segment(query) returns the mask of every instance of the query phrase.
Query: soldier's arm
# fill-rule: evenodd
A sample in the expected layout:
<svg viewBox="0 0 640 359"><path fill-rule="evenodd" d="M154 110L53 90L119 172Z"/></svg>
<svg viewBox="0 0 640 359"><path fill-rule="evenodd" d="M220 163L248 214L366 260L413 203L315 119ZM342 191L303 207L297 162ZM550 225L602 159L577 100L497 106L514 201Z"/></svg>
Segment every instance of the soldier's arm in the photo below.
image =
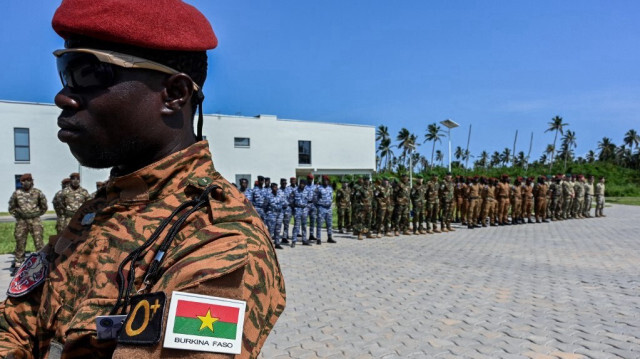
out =
<svg viewBox="0 0 640 359"><path fill-rule="evenodd" d="M23 297L15 298L10 297L0 304L0 357L5 358L34 358L33 352L36 352L36 324L37 312L40 306L40 300L42 291L41 287L27 294Z"/></svg>
<svg viewBox="0 0 640 359"><path fill-rule="evenodd" d="M43 192L40 191L39 193L39 197L38 199L39 203L38 203L40 211L39 210L38 216L41 216L47 212L48 206L47 200Z"/></svg>
<svg viewBox="0 0 640 359"><path fill-rule="evenodd" d="M20 214L20 212L18 208L17 201L17 195L15 191L10 198L9 202L9 206L8 210L11 215L17 219Z"/></svg>

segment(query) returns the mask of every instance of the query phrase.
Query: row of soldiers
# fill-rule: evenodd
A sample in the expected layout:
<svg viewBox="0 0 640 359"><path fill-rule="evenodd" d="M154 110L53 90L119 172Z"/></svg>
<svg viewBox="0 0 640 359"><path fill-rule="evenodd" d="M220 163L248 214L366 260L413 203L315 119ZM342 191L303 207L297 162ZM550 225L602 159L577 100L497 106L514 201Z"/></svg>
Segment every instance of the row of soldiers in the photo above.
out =
<svg viewBox="0 0 640 359"><path fill-rule="evenodd" d="M547 222L553 220L590 217L590 211L594 198L596 202L595 217L603 216L605 185L605 180L603 176L594 186L594 177L556 175L552 177L539 176L537 180L533 177L526 178L518 177L512 183L508 175L503 175L500 179L475 176L454 178L448 173L441 182L435 174L425 184L420 176L410 188L408 177L404 174L399 182L390 182L387 178L377 179L372 186L367 175L360 178L352 185L343 180L342 187L336 191L336 202L338 210L338 227L341 233L352 231L358 238L388 235L438 233L452 231L451 222L458 222L471 229L480 227L504 225Z"/></svg>
<svg viewBox="0 0 640 359"><path fill-rule="evenodd" d="M16 241L15 256L13 267L18 269L24 261L27 237L31 233L37 252L44 246L43 237L44 229L40 217L46 213L48 206L46 197L39 189L35 188L33 178L29 172L19 178L21 188L16 189L9 200L9 212L16 220L14 235ZM57 216L56 231L61 234L73 215L81 205L91 197L87 191L80 186L80 173L74 173L62 181L62 189L56 193L52 202Z"/></svg>
<svg viewBox="0 0 640 359"><path fill-rule="evenodd" d="M253 188L249 188L247 179L241 179L239 189L252 204L259 215L266 224L277 249L283 249L282 244L289 244L294 249L299 235L302 239L302 245L322 244L321 229L324 224L327 229L327 243L336 243L332 235L332 214L333 188L329 184L329 176L322 176L320 183L314 183L314 175L308 174L307 179L298 181L296 177L291 177L287 186L287 179L280 179L280 185L271 182L269 177L259 176ZM294 220L290 238L289 234L289 227L292 216ZM309 227L309 236L307 239L307 223Z"/></svg>

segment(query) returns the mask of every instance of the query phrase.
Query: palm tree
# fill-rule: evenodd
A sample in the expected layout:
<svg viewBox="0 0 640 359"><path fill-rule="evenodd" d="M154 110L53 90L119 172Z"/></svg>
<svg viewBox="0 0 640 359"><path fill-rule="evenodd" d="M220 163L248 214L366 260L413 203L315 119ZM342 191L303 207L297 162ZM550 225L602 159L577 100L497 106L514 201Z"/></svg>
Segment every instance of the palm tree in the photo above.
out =
<svg viewBox="0 0 640 359"><path fill-rule="evenodd" d="M590 163L594 162L595 160L595 152L593 150L589 150L586 155L586 161Z"/></svg>
<svg viewBox="0 0 640 359"><path fill-rule="evenodd" d="M461 147L462 146L457 146L454 152L454 158L455 156L456 160L460 160L460 159L463 155L463 151Z"/></svg>
<svg viewBox="0 0 640 359"><path fill-rule="evenodd" d="M440 162L440 166L443 166L443 154L441 150L437 150L435 154L436 154L436 161L438 161Z"/></svg>
<svg viewBox="0 0 640 359"><path fill-rule="evenodd" d="M566 134L562 138L564 150L564 171L566 171L566 165L567 159L569 155L572 151L572 148L575 148L577 144L576 143L576 139L575 132L570 130L568 130Z"/></svg>
<svg viewBox="0 0 640 359"><path fill-rule="evenodd" d="M598 148L600 152L598 156L600 161L607 161L614 158L615 153L616 145L612 143L610 138L606 137L602 137L604 138L599 142L598 143Z"/></svg>
<svg viewBox="0 0 640 359"><path fill-rule="evenodd" d="M465 168L466 168L468 164L468 160L472 157L473 157L468 149L465 149L462 154L461 158L465 163Z"/></svg>
<svg viewBox="0 0 640 359"><path fill-rule="evenodd" d="M562 135L564 126L568 126L570 124L566 123L562 123L563 119L558 116L556 116L548 123L549 127L545 132L545 133L551 131L555 131L554 141L553 144L553 148L554 152L551 153L550 167L550 169L553 163L553 156L555 151L557 138L559 131Z"/></svg>
<svg viewBox="0 0 640 359"><path fill-rule="evenodd" d="M544 165L546 163L547 159L547 154L545 153L543 153L538 161L540 162L540 164Z"/></svg>
<svg viewBox="0 0 640 359"><path fill-rule="evenodd" d="M379 125L376 131L376 141L382 141L386 139L389 139L390 137L388 130L388 127L383 125Z"/></svg>
<svg viewBox="0 0 640 359"><path fill-rule="evenodd" d="M402 128L398 134L397 139L401 143L399 143L397 148L402 149L402 153L401 157L403 165L416 148L417 135L411 134L406 128Z"/></svg>
<svg viewBox="0 0 640 359"><path fill-rule="evenodd" d="M391 145L391 139L389 138L382 138L378 147L379 154L380 160L380 165L382 165L382 160L385 159L385 165L384 167L387 171L389 168L390 160L394 155L391 149L394 145Z"/></svg>
<svg viewBox="0 0 640 359"><path fill-rule="evenodd" d="M516 166L524 167L524 166L527 161L526 157L523 151L520 151L516 157L515 156L514 162Z"/></svg>
<svg viewBox="0 0 640 359"><path fill-rule="evenodd" d="M440 126L439 126L435 123L433 123L427 126L427 132L425 135L425 140L422 142L433 141L432 153L431 160L431 165L433 169L434 161L434 156L435 146L436 142L441 142L441 138L445 135L444 134L441 130Z"/></svg>
<svg viewBox="0 0 640 359"><path fill-rule="evenodd" d="M482 151L479 157L479 163L482 168L486 168L488 163L489 158L489 154L485 151Z"/></svg>
<svg viewBox="0 0 640 359"><path fill-rule="evenodd" d="M510 149L506 147L500 155L500 160L505 166L510 162L511 156L511 151Z"/></svg>
<svg viewBox="0 0 640 359"><path fill-rule="evenodd" d="M624 140L623 140L625 145L627 145L631 150L633 147L637 148L640 144L640 136L634 129L630 129L625 135Z"/></svg>
<svg viewBox="0 0 640 359"><path fill-rule="evenodd" d="M499 152L495 150L491 157L490 163L490 167L494 167L501 163L501 157Z"/></svg>
<svg viewBox="0 0 640 359"><path fill-rule="evenodd" d="M553 158L553 153L555 152L555 148L553 144L548 144L546 148L544 153L546 158L550 157ZM552 163L551 161L550 163Z"/></svg>

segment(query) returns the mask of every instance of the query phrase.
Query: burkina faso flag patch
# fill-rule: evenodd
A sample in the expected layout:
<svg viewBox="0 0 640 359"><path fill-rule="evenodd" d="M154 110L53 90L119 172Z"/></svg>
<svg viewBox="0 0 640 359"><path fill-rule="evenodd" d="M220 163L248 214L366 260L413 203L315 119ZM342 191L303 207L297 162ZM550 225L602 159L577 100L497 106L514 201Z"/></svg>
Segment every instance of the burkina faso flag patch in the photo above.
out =
<svg viewBox="0 0 640 359"><path fill-rule="evenodd" d="M179 349L237 354L241 354L241 347L246 303L238 300L180 292L173 292L171 300L165 333L164 347Z"/></svg>
<svg viewBox="0 0 640 359"><path fill-rule="evenodd" d="M235 339L237 334L237 325L239 308L221 305L216 305L198 302L183 300L178 300L173 331L175 333L229 339Z"/></svg>

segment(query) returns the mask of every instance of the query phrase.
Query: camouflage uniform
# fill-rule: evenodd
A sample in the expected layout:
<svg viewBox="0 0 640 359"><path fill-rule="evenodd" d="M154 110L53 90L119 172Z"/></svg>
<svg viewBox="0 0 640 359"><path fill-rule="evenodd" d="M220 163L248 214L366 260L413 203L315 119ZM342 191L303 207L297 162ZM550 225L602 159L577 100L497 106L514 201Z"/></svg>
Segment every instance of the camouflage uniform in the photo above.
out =
<svg viewBox="0 0 640 359"><path fill-rule="evenodd" d="M445 179L440 185L439 192L440 196L441 216L440 225L441 223L441 231L454 231L451 227L451 219L452 213L451 213L454 191L454 185L453 181Z"/></svg>
<svg viewBox="0 0 640 359"><path fill-rule="evenodd" d="M393 224L393 215L395 206L393 202L393 187L388 183L385 187L384 185L381 190L384 195L384 201L386 205L386 210L382 224L384 234L388 235L389 233L394 231Z"/></svg>
<svg viewBox="0 0 640 359"><path fill-rule="evenodd" d="M481 188L480 184L475 183L471 182L473 183L468 184L467 199L468 203L467 210L467 222L468 228L474 228L477 224L478 219L480 215L480 194ZM482 222L484 223L484 219Z"/></svg>
<svg viewBox="0 0 640 359"><path fill-rule="evenodd" d="M70 220L81 205L91 198L91 197L87 190L81 187L74 189L70 186L62 191L60 202L63 209L64 220L62 222L62 229L64 229L68 224Z"/></svg>
<svg viewBox="0 0 640 359"><path fill-rule="evenodd" d="M266 214L264 210L265 206L265 202L264 193L262 188L258 186L254 186L254 187L251 191L251 201L256 211L261 219L266 223Z"/></svg>
<svg viewBox="0 0 640 359"><path fill-rule="evenodd" d="M353 234L360 236L368 231L365 221L365 207L367 206L366 202L368 201L367 195L368 196L367 190L362 184L356 183L353 188L351 200L352 200L352 208L353 206L352 218Z"/></svg>
<svg viewBox="0 0 640 359"><path fill-rule="evenodd" d="M338 228L341 234L345 229L347 232L351 230L351 190L348 186L347 183L343 183L340 189L336 190L336 200L338 215Z"/></svg>
<svg viewBox="0 0 640 359"><path fill-rule="evenodd" d="M563 181L561 185L562 189L563 200L562 207L562 219L567 219L571 218L571 214L572 204L574 196L574 191L573 186L570 181Z"/></svg>
<svg viewBox="0 0 640 359"><path fill-rule="evenodd" d="M19 358L48 357L51 344L63 348L62 357L116 358L201 357L198 353L163 349L162 342L147 346L118 345L115 340L97 340L95 318L109 313L114 306L118 292L116 277L119 265L134 249L139 248L177 206L203 192L205 188L214 185L221 187L208 195L206 204L187 218L173 244L168 248L161 266L160 277L145 289L141 285L142 278L156 255L161 241L154 242L141 256L134 269L134 292L140 289L143 293L164 292L167 298L165 310L169 307L173 290L246 301L241 353L236 358L255 358L285 306L285 289L282 274L266 228L244 196L214 169L206 140L202 141L128 175L111 178L107 186L99 191L95 199L86 203L78 210L61 236L53 237L45 250L50 263L48 278L39 287L18 298L10 297L0 305L0 357L10 356ZM80 224L82 219L90 217L92 213L96 215L91 223ZM165 228L159 238L164 238L170 228ZM166 326L166 314L161 332Z"/></svg>
<svg viewBox="0 0 640 359"><path fill-rule="evenodd" d="M289 203L293 210L294 222L292 233L292 247L297 242L297 238L299 233L301 234L303 243L308 243L306 235L307 235L308 198L308 193L305 189L301 189L299 185L295 190L290 193L289 198Z"/></svg>
<svg viewBox="0 0 640 359"><path fill-rule="evenodd" d="M551 192L550 216L552 220L560 220L562 216L562 186L561 181L557 180L549 185L549 192Z"/></svg>
<svg viewBox="0 0 640 359"><path fill-rule="evenodd" d="M37 252L44 246L43 241L43 227L40 218L47 210L48 206L47 201L43 193L37 189L32 187L27 191L21 188L16 190L9 199L9 212L16 220L14 235L16 242L15 253L14 251L16 267L23 263L25 255L25 250L28 234L31 233L35 246Z"/></svg>
<svg viewBox="0 0 640 359"><path fill-rule="evenodd" d="M387 216L390 198L388 189L384 185L380 184L376 184L374 188L374 199L377 205L376 206L377 211L376 220L374 227L376 231L379 238L384 234L387 234L388 230L386 226L389 222Z"/></svg>
<svg viewBox="0 0 640 359"><path fill-rule="evenodd" d="M332 208L333 194L333 190L331 186L327 185L327 186L320 185L316 187L316 193L318 213L316 232L316 238L319 245L321 242L321 230L323 221L327 230L327 235L329 239L332 239L332 219L333 213Z"/></svg>
<svg viewBox="0 0 640 359"><path fill-rule="evenodd" d="M572 215L576 218L581 218L583 217L582 213L584 201L584 187L583 183L580 178L574 185L574 190L575 198L574 196Z"/></svg>
<svg viewBox="0 0 640 359"><path fill-rule="evenodd" d="M533 192L535 203L535 219L536 223L540 223L542 221L546 221L547 215L547 197L549 189L546 183L542 182L538 182L534 187Z"/></svg>
<svg viewBox="0 0 640 359"><path fill-rule="evenodd" d="M431 181L427 182L426 188L426 192L425 196L427 205L427 221L426 225L427 233L439 233L437 226L439 211L439 185L437 181L432 179ZM429 223L429 222L431 222L431 227Z"/></svg>
<svg viewBox="0 0 640 359"><path fill-rule="evenodd" d="M283 208L286 202L281 191L278 189L274 195L271 189L267 195L266 194L265 201L267 203L266 210L266 216L267 220L266 224L270 235L276 245L279 245L281 240L280 229L282 225L283 215Z"/></svg>
<svg viewBox="0 0 640 359"><path fill-rule="evenodd" d="M394 191L393 196L393 201L395 206L394 211L394 226L396 230L396 236L400 231L404 234L410 234L409 229L409 208L410 194L408 186L404 183L401 180L397 185Z"/></svg>
<svg viewBox="0 0 640 359"><path fill-rule="evenodd" d="M293 213L293 209L289 204L288 198L289 199L292 192L297 188L289 185L282 191L285 199L286 206L283 212L283 224L282 239L289 239L289 227L291 219Z"/></svg>
<svg viewBox="0 0 640 359"><path fill-rule="evenodd" d="M54 210L56 214L56 230L57 234L61 234L65 227L68 222L64 215L64 207L62 203L62 196L63 192L68 186L68 182L65 184L63 184L63 188L54 195L52 202Z"/></svg>
<svg viewBox="0 0 640 359"><path fill-rule="evenodd" d="M423 234L427 232L424 230L423 223L425 220L425 198L426 190L425 185L416 183L411 190L411 200L414 214L412 223L413 225L413 233L416 234L416 233Z"/></svg>
<svg viewBox="0 0 640 359"><path fill-rule="evenodd" d="M481 196L483 200L483 204L481 210L481 224L483 227L487 227L486 221L489 216L489 224L492 226L496 225L495 223L497 203L495 199L495 187L491 184L485 184L481 189Z"/></svg>
<svg viewBox="0 0 640 359"><path fill-rule="evenodd" d="M595 186L595 190L594 190L596 202L595 215L597 217L601 217L606 216L603 214L603 210L605 202L605 183L601 182L598 182Z"/></svg>
<svg viewBox="0 0 640 359"><path fill-rule="evenodd" d="M317 185L312 183L313 180L310 180L309 184L305 187L305 191L307 191L308 207L307 211L309 219L308 223L309 225L309 238L310 240L314 239L314 230L316 226L318 213L316 191Z"/></svg>
<svg viewBox="0 0 640 359"><path fill-rule="evenodd" d="M370 239L372 236L371 230L374 223L372 223L373 216L373 212L374 194L373 185L369 181L365 181L363 187L365 190L365 197L363 209L363 218L364 228L366 228L365 232Z"/></svg>
<svg viewBox="0 0 640 359"><path fill-rule="evenodd" d="M595 194L594 189L594 184L589 181L585 183L585 196L583 210L583 216L586 217L591 217L590 212L592 205L594 194Z"/></svg>

